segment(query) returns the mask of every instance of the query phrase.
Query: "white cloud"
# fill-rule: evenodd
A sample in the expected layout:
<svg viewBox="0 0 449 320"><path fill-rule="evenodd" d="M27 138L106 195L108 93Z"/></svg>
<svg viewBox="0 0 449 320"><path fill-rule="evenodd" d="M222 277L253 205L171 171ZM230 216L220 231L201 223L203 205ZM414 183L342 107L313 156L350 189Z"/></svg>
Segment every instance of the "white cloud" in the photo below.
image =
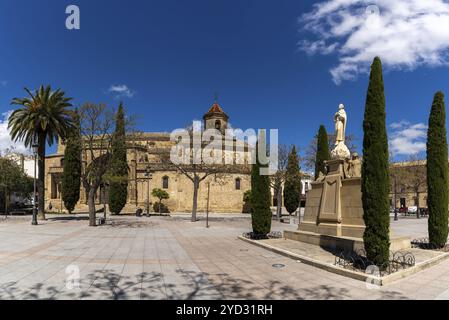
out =
<svg viewBox="0 0 449 320"><path fill-rule="evenodd" d="M123 84L124 85L113 85L109 88L108 92L109 92L115 95L115 98L127 97L128 98L133 98L136 92L135 91L130 89L127 85Z"/></svg>
<svg viewBox="0 0 449 320"><path fill-rule="evenodd" d="M426 149L426 143L427 131L428 127L423 123L412 124L404 120L397 123L393 123L389 126L391 128L389 144L390 151L394 156L401 155L415 155L425 151Z"/></svg>
<svg viewBox="0 0 449 320"><path fill-rule="evenodd" d="M299 20L304 30L317 36L312 40L303 40L299 42L300 49L311 55L318 54L328 55L333 54L338 55L338 64L330 70L335 83L338 84L345 80L355 79L359 73L365 73L369 71L370 64L375 56L380 56L386 68L412 70L422 65L431 66L449 65L449 3L444 0L376 0L369 1L357 0L328 0L315 4L311 12L304 14Z"/></svg>
<svg viewBox="0 0 449 320"><path fill-rule="evenodd" d="M9 111L2 114L1 113L0 124L0 154L7 150L13 150L16 152L26 154L31 154L30 149L26 148L24 144L20 142L13 142L11 139L10 134L8 128L8 121L10 114L11 116L12 111Z"/></svg>

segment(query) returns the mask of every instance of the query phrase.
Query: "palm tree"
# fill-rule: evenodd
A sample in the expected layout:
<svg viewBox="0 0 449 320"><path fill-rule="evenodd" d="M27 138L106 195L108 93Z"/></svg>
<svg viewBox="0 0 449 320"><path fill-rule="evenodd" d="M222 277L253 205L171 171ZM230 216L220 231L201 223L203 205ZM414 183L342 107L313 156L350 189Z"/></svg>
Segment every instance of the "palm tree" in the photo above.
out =
<svg viewBox="0 0 449 320"><path fill-rule="evenodd" d="M27 88L23 89L27 92L28 97L22 98L14 98L11 103L13 105L19 105L23 107L14 111L9 118L8 128L13 141L22 141L28 148L37 142L38 146L38 179L37 183L38 195L38 215L40 219L45 219L45 165L46 143L50 146L59 138L64 139L67 135L68 131L74 127L73 118L73 110L67 109L73 105L69 102L73 99L66 97L64 92L60 90L52 91L50 86L42 86L33 93Z"/></svg>

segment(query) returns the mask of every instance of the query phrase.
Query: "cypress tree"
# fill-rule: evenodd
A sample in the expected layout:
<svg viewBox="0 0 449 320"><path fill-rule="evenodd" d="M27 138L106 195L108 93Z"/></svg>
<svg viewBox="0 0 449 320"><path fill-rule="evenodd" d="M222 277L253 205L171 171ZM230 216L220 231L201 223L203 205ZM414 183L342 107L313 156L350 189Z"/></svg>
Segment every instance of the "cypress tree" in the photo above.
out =
<svg viewBox="0 0 449 320"><path fill-rule="evenodd" d="M296 148L294 145L289 155L288 162L285 179L284 190L284 203L287 210L290 214L294 213L298 208L300 204L300 198L302 189L300 168L299 165L299 159Z"/></svg>
<svg viewBox="0 0 449 320"><path fill-rule="evenodd" d="M364 219L366 227L364 235L364 242L367 258L383 269L389 261L389 249L390 245L389 232L390 217L389 202L389 161L388 144L386 126L386 106L384 92L384 85L382 71L382 64L380 58L376 57L371 67L371 72L366 101L366 105L363 126L364 131L363 152L362 179L362 198L364 213Z"/></svg>
<svg viewBox="0 0 449 320"><path fill-rule="evenodd" d="M319 176L320 172L324 174L326 173L325 165L325 161L330 160L331 158L329 147L328 139L328 135L325 126L321 125L317 136L316 162L315 163L315 180L317 180Z"/></svg>
<svg viewBox="0 0 449 320"><path fill-rule="evenodd" d="M269 167L266 165L261 165L259 159L259 153L257 152L256 160L252 167L251 180L251 207L253 234L258 237L265 237L271 230L272 215L270 203L271 196L270 187L270 180L268 175L261 175L260 169ZM258 151L259 143L266 143L265 138L265 134L261 133L256 147Z"/></svg>
<svg viewBox="0 0 449 320"><path fill-rule="evenodd" d="M62 199L65 207L68 211L70 215L73 211L80 198L81 176L81 166L82 140L80 132L80 122L78 114L76 110L73 117L74 127L70 132L66 140L66 145L64 154L64 158L61 193L62 191Z"/></svg>
<svg viewBox="0 0 449 320"><path fill-rule="evenodd" d="M127 151L126 142L125 115L123 106L121 102L116 117L116 127L112 143L112 154L109 178L109 205L110 211L114 214L120 214L120 213L126 204L127 198L128 176Z"/></svg>
<svg viewBox="0 0 449 320"><path fill-rule="evenodd" d="M448 149L446 127L446 117L444 95L442 92L436 92L430 113L429 122L427 144L427 174L428 196L429 219L428 224L429 242L435 246L442 247L446 244L448 236Z"/></svg>

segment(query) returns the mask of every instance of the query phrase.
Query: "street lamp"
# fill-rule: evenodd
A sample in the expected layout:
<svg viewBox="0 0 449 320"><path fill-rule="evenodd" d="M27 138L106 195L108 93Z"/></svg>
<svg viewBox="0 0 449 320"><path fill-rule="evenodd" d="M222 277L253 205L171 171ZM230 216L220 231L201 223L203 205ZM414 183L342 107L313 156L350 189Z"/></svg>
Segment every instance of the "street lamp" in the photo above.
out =
<svg viewBox="0 0 449 320"><path fill-rule="evenodd" d="M147 215L150 216L150 181L152 178L152 171L150 166L149 165L146 167L145 176L147 179Z"/></svg>
<svg viewBox="0 0 449 320"><path fill-rule="evenodd" d="M38 225L37 218L37 210L38 212L37 205L37 200L36 202L37 196L37 180L36 175L37 170L36 169L39 145L37 139L34 139L33 145L32 146L34 158L34 182L33 201L33 210L32 225Z"/></svg>
<svg viewBox="0 0 449 320"><path fill-rule="evenodd" d="M393 203L394 211L394 221L398 221L399 220L398 215L398 210L396 206L397 198L397 178L395 173L394 178L394 201L393 199L394 205Z"/></svg>
<svg viewBox="0 0 449 320"><path fill-rule="evenodd" d="M206 219L206 228L207 228L211 227L209 225L209 216L210 196L210 192L211 184L212 183L208 182L208 186L207 201Z"/></svg>

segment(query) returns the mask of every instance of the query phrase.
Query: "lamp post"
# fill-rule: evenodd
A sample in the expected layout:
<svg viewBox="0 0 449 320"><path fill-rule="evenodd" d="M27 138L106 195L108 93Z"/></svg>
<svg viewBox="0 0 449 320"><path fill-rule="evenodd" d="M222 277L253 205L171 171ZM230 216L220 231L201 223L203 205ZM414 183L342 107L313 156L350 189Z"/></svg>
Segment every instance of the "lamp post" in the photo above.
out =
<svg viewBox="0 0 449 320"><path fill-rule="evenodd" d="M38 225L37 218L37 213L38 209L37 208L37 177L36 179L37 173L36 166L37 162L39 143L38 145L37 139L35 139L32 146L34 158L34 182L33 201L33 210L32 225Z"/></svg>
<svg viewBox="0 0 449 320"><path fill-rule="evenodd" d="M210 197L210 190L211 184L212 183L208 182L208 188L207 199L207 203L206 220L206 228L207 228L211 227L209 225L209 213Z"/></svg>
<svg viewBox="0 0 449 320"><path fill-rule="evenodd" d="M150 181L152 178L152 173L151 168L149 165L146 167L145 176L147 179L147 215L150 216Z"/></svg>

